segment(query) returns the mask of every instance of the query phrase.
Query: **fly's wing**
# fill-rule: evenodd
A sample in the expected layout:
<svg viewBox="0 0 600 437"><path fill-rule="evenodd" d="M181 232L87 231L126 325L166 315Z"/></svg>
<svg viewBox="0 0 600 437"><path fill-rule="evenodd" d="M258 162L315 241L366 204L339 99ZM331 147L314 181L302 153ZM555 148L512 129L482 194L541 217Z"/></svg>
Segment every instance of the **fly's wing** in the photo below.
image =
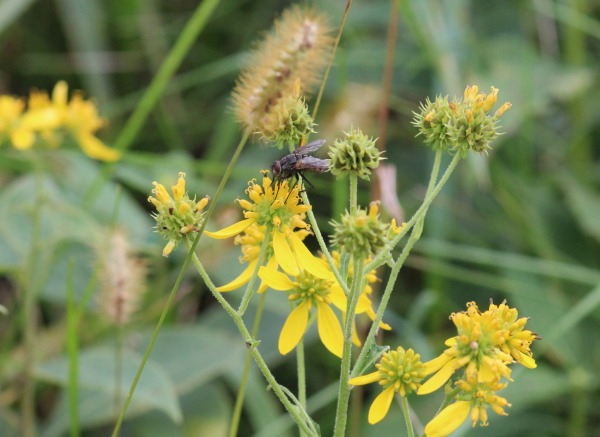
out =
<svg viewBox="0 0 600 437"><path fill-rule="evenodd" d="M299 156L307 155L320 149L326 141L327 140L321 139L320 140L316 140L296 149L292 152L294 155Z"/></svg>
<svg viewBox="0 0 600 437"><path fill-rule="evenodd" d="M300 172L304 171L308 171L322 173L329 171L329 160L325 160L310 156L304 156L296 162L295 166L295 170Z"/></svg>

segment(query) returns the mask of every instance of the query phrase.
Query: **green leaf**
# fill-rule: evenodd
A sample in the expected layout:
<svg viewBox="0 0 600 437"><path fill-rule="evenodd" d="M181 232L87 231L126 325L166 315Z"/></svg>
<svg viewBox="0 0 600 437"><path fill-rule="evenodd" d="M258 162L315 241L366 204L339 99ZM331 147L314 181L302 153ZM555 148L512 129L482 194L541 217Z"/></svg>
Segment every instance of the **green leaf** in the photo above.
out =
<svg viewBox="0 0 600 437"><path fill-rule="evenodd" d="M79 392L80 420L82 427L107 423L114 420L115 380L115 350L102 346L81 351L79 358L78 376ZM146 364L127 413L129 417L154 409L161 410L176 422L181 421L182 416L173 382L166 371L151 358ZM67 385L68 363L66 357L59 357L41 364L36 369L36 375L39 379L62 386ZM141 361L141 356L126 349L122 356L121 367L122 381L119 393L121 403L127 397L130 385L133 380ZM66 403L62 401L49 426L49 430L62 431L67 429L69 421Z"/></svg>
<svg viewBox="0 0 600 437"><path fill-rule="evenodd" d="M595 192L589 189L565 173L560 178L561 185L565 192L567 204L582 229L590 236L600 242L600 196Z"/></svg>

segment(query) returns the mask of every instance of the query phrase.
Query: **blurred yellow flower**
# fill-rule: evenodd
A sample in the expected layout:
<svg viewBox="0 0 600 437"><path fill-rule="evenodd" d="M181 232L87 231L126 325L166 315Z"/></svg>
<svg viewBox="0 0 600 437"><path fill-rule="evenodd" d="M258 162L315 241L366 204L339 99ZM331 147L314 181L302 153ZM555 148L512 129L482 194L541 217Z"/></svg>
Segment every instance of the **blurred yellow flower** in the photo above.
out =
<svg viewBox="0 0 600 437"><path fill-rule="evenodd" d="M29 97L27 110L25 112L23 100L7 96L0 96L0 137L7 136L13 147L21 150L31 148L35 143L39 136L47 147L57 147L61 142L65 133L72 137L86 155L92 158L107 161L114 161L119 159L121 155L119 151L109 148L95 136L95 132L105 124L104 120L99 117L95 105L90 101L86 101L80 93L75 93L69 102L68 95L68 86L66 82L60 80L55 86L52 93L52 100L45 91L32 90Z"/></svg>

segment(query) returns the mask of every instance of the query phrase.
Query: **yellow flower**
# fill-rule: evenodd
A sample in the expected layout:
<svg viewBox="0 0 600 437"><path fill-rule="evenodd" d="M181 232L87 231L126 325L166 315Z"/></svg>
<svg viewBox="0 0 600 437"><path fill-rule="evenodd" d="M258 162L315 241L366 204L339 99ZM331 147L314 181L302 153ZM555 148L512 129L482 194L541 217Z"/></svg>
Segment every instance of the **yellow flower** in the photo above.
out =
<svg viewBox="0 0 600 437"><path fill-rule="evenodd" d="M165 186L157 182L153 182L154 188L152 192L155 196L148 197L148 201L156 207L157 211L152 214L157 223L155 230L169 241L163 250L163 256L167 257L183 238L188 234L197 230L201 226L204 215L203 211L209 200L208 195L196 203L195 199L190 199L186 191L185 178L185 173L180 172L177 183L172 188L173 197L170 196Z"/></svg>
<svg viewBox="0 0 600 437"><path fill-rule="evenodd" d="M35 141L35 135L33 131L22 124L21 119L25 104L22 99L16 98L5 95L0 97L0 144L2 143L5 136L15 149L22 150L31 148Z"/></svg>
<svg viewBox="0 0 600 437"><path fill-rule="evenodd" d="M498 382L484 383L479 383L474 377L468 380L459 380L456 384L461 393L457 396L458 400L444 409L425 426L425 435L428 437L443 437L449 435L459 427L469 416L469 411L471 412L470 417L474 427L479 420L481 426L488 426L488 420L487 407L489 406L495 412L500 415L507 415L503 408L511 406L506 399L495 394L496 391L503 389L506 385Z"/></svg>
<svg viewBox="0 0 600 437"><path fill-rule="evenodd" d="M377 371L363 376L353 378L348 382L352 385L363 385L374 382L378 382L383 387L383 391L374 400L369 410L368 417L369 424L375 424L382 420L386 415L389 409L394 396L397 393L404 397L418 389L421 381L424 377L424 366L420 359L420 354L415 354L412 349L404 350L401 346L394 350L383 353L380 363L376 364Z"/></svg>
<svg viewBox="0 0 600 437"><path fill-rule="evenodd" d="M50 146L55 146L60 142L61 136L60 130L64 130L71 135L81 148L85 154L92 158L107 161L117 161L121 156L121 152L108 147L95 136L95 132L105 124L105 120L99 117L94 102L86 101L80 93L75 93L69 102L68 95L68 84L64 81L59 81L55 86L52 93L52 100L46 92L34 91L30 93L28 109L21 121L23 126L31 132L40 133Z"/></svg>
<svg viewBox="0 0 600 437"><path fill-rule="evenodd" d="M298 234L297 229L308 231L311 227L304 221L305 213L312 207L299 203L300 184L290 189L287 179L274 184L264 171L262 187L254 180L250 181L246 192L251 200L239 199L238 202L244 210L244 219L228 227L216 232L204 232L209 236L216 239L224 239L238 235L254 224L264 228L272 234L272 256L277 264L285 272L291 276L298 276L302 270L322 279L330 279L334 275L319 260L313 256L302 241L303 234Z"/></svg>
<svg viewBox="0 0 600 437"><path fill-rule="evenodd" d="M285 355L295 348L302 338L306 330L311 309L316 307L318 331L321 341L331 353L341 358L343 349L343 332L339 321L330 306L334 305L342 311L346 309L347 303L346 298L341 289L334 287L335 280L317 277L304 270L300 270L297 275L290 275L292 279L285 274L269 267L260 267L258 276L270 287L275 290L288 292L288 298L294 307L287 319L279 336L278 346L280 353Z"/></svg>
<svg viewBox="0 0 600 437"><path fill-rule="evenodd" d="M436 390L446 383L456 370L464 367L466 376L469 380L474 379L481 383L487 383L498 381L503 377L510 379L511 370L508 366L513 362L513 358L529 368L535 367L535 361L531 357L530 344L536 337L532 332L523 329L527 319L516 320L517 312L503 304L499 306L491 304L488 310L481 313L474 302L469 302L466 311L452 314L450 318L457 328L458 335L449 339L445 343L448 347L441 355L425 364L427 375L434 373L436 374L419 388L419 394L427 394Z"/></svg>

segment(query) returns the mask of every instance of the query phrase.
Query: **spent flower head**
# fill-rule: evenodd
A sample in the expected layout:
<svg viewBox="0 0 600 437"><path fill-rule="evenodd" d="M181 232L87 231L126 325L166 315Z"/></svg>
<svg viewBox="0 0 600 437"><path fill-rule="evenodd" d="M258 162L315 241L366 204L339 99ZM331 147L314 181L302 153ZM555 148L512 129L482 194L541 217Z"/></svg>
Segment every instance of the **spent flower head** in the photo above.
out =
<svg viewBox="0 0 600 437"><path fill-rule="evenodd" d="M279 118L281 114L273 116L274 110L282 98L296 98L300 95L294 91L298 80L302 81L303 92L309 91L318 81L320 72L327 62L327 55L333 41L329 34L330 30L323 16L313 8L294 6L283 13L280 19L275 22L274 29L255 47L250 56L250 62L242 72L233 94L234 100L234 111L237 117L244 126L267 137L264 133L273 131L273 120ZM301 108L294 123L302 124L305 116Z"/></svg>
<svg viewBox="0 0 600 437"><path fill-rule="evenodd" d="M490 143L498 135L497 126L499 118L512 106L506 101L492 116L490 112L497 101L498 89L493 87L488 95L480 93L477 86L467 86L462 99L449 102L447 97L438 96L433 103L428 98L425 103L421 103L419 111L414 113L413 125L419 129L417 136L422 135L425 143L435 150L447 151L453 154L457 153L465 157L469 151L481 153L491 149Z"/></svg>
<svg viewBox="0 0 600 437"><path fill-rule="evenodd" d="M380 157L382 153L378 150L374 139L367 136L359 129L351 129L350 132L344 132L345 138L336 140L329 153L331 159L330 164L330 170L334 175L339 176L348 173L353 173L362 179L369 180L371 174L379 165L380 160L385 158Z"/></svg>
<svg viewBox="0 0 600 437"><path fill-rule="evenodd" d="M379 202L371 202L368 211L357 207L355 210L347 211L342 215L340 223L333 220L329 223L335 228L331 238L332 245L339 250L344 250L356 257L366 259L377 254L385 247L388 237L390 229L390 224L382 222L379 213Z"/></svg>
<svg viewBox="0 0 600 437"><path fill-rule="evenodd" d="M400 396L405 397L418 389L425 375L424 370L424 366L420 359L420 355L415 353L412 349L405 350L400 346L396 350L392 350L384 353L379 363L375 365L377 369L375 372L365 375L353 378L348 382L352 385L362 385L377 382L382 386L383 390L374 400L369 410L368 420L371 425L383 420L389 409L394 396L397 392Z"/></svg>
<svg viewBox="0 0 600 437"><path fill-rule="evenodd" d="M158 233L169 241L163 250L163 256L167 257L180 242L184 238L189 234L198 230L202 223L204 216L204 209L208 203L210 197L206 196L196 203L195 197L190 199L185 187L185 173L180 172L177 183L172 188L172 198L169 194L165 186L157 182L153 182L154 188L151 192L155 195L148 197L148 201L152 203L156 208L156 212L152 214L157 223L155 228Z"/></svg>
<svg viewBox="0 0 600 437"><path fill-rule="evenodd" d="M296 276L303 270L322 279L329 279L332 274L318 259L313 256L303 242L306 232L297 232L297 230L310 231L310 226L304 221L305 213L312 207L300 203L299 193L301 189L299 183L290 188L288 180L274 182L268 176L268 171L264 171L262 185L257 183L254 179L249 182L246 192L250 200L244 199L238 199L239 204L244 210L244 219L228 227L216 232L206 232L206 235L216 239L224 239L238 235L255 223L260 227L266 227L266 231L272 239L272 256L277 264L287 273L292 276Z"/></svg>

